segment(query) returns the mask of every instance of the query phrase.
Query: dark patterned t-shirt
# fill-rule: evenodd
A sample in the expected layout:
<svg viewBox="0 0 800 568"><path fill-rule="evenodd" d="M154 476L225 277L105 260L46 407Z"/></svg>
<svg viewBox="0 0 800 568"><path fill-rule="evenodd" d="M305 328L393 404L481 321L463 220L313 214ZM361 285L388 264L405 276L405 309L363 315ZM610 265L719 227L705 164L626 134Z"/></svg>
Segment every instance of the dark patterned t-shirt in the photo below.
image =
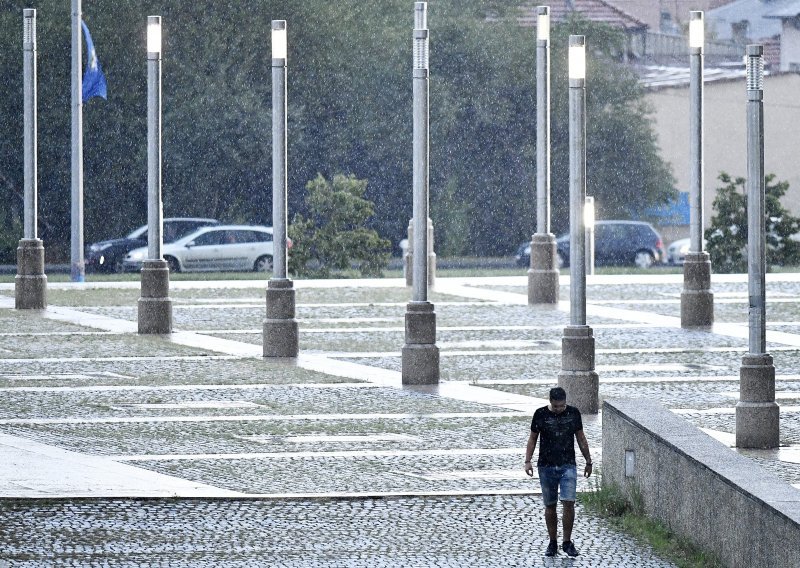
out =
<svg viewBox="0 0 800 568"><path fill-rule="evenodd" d="M539 457L537 463L539 467L548 466L575 465L574 434L583 429L580 411L575 407L567 405L565 410L559 414L553 413L547 406L537 409L534 414L531 425L531 431L539 434Z"/></svg>

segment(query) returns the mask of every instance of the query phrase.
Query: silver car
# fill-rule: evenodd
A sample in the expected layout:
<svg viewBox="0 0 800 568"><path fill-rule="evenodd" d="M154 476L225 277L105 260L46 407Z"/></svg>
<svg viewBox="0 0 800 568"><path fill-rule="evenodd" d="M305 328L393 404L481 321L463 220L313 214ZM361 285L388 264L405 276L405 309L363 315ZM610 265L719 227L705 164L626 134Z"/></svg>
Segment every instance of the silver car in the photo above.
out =
<svg viewBox="0 0 800 568"><path fill-rule="evenodd" d="M685 238L674 241L668 248L666 257L668 264L675 265L683 265L687 254L689 253L690 247L690 238ZM703 247L705 248L707 241L703 238Z"/></svg>
<svg viewBox="0 0 800 568"><path fill-rule="evenodd" d="M271 271L273 255L273 228L261 226L237 225L218 225L201 228L169 244L163 246L162 252L171 272L194 271ZM124 265L126 271L139 270L148 256L147 246L129 251L125 258Z"/></svg>

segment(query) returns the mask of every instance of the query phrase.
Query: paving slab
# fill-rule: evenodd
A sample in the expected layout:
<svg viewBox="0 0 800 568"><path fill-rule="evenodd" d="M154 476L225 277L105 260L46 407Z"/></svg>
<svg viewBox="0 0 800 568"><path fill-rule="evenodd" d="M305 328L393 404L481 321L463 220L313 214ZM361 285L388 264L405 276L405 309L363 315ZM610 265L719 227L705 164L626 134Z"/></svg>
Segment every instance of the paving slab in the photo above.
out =
<svg viewBox="0 0 800 568"><path fill-rule="evenodd" d="M197 483L116 462L107 458L87 455L40 443L29 439L0 434L0 495L0 499L51 499L129 497L230 497L242 496L239 492L226 490L202 483Z"/></svg>

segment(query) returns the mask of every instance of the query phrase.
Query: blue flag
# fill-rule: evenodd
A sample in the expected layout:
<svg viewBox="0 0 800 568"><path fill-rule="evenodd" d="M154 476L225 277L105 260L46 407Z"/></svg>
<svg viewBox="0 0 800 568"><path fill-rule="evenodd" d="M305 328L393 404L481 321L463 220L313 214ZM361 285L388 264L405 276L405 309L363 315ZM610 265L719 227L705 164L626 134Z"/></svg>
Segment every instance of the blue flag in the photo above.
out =
<svg viewBox="0 0 800 568"><path fill-rule="evenodd" d="M82 101L86 102L95 95L107 100L107 87L106 80L99 63L91 36L88 27L82 19L81 23L85 38L87 57L87 64L82 83Z"/></svg>

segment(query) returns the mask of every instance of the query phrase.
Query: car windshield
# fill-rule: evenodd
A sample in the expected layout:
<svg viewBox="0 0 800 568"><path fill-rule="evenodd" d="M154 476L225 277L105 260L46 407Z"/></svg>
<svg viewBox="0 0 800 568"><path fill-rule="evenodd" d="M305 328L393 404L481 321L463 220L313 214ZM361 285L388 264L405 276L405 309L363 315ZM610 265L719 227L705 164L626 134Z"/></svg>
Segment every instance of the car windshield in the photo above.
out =
<svg viewBox="0 0 800 568"><path fill-rule="evenodd" d="M145 225L138 228L125 237L128 239L137 239L141 238L146 237L147 225Z"/></svg>
<svg viewBox="0 0 800 568"><path fill-rule="evenodd" d="M196 222L168 221L164 223L162 235L163 241L166 244L172 243L185 236L197 230L200 223ZM143 225L132 232L125 238L136 240L141 239L147 241L147 225Z"/></svg>

